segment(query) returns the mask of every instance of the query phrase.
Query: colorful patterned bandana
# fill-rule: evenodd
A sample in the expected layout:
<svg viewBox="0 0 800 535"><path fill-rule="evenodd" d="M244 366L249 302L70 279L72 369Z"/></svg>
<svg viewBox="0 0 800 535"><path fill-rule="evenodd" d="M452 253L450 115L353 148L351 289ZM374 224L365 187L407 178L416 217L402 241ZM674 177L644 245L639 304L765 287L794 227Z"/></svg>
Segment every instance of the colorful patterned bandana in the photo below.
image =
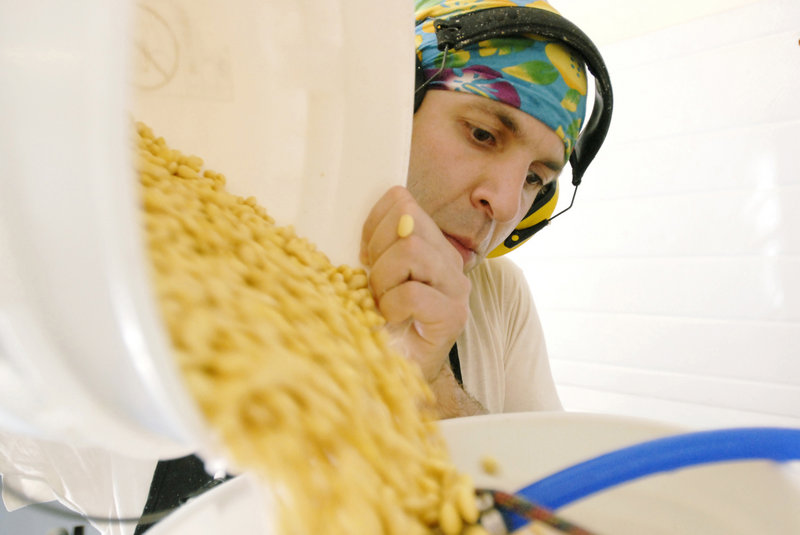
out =
<svg viewBox="0 0 800 535"><path fill-rule="evenodd" d="M560 44L533 35L525 37L501 38L486 40L460 50L448 50L444 70L428 84L428 89L443 89L467 92L496 100L520 109L547 125L565 142L565 162L571 153L585 116L586 106L587 80L583 61ZM442 63L442 53L439 49L433 23L435 19L458 15L472 11L498 7L519 6L542 9L557 13L547 2L523 0L416 0L415 5L417 54L421 61L427 80L438 71Z"/></svg>

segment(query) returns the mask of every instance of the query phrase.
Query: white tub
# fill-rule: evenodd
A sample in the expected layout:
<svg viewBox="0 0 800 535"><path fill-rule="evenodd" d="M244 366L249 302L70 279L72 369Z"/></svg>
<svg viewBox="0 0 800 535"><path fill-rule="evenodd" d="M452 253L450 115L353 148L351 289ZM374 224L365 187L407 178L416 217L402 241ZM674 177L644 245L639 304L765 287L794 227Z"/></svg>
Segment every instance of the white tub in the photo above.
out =
<svg viewBox="0 0 800 535"><path fill-rule="evenodd" d="M800 533L800 472L796 463L784 464L767 461L750 460L689 466L666 473L648 475L586 496L557 510L558 515L594 533L620 535L717 535L789 534ZM522 413L443 420L441 427L455 463L461 471L471 474L478 487L515 492L538 480L583 461L630 446L643 444L656 439L684 436L688 430L654 421L604 415L572 413ZM258 505L262 499L259 487L244 479L233 484L226 483L190 503L151 530L152 535L189 535L197 532L198 526L232 527L236 533L253 535L274 529ZM482 467L482 461L489 455L500 467L496 474L487 474Z"/></svg>
<svg viewBox="0 0 800 535"><path fill-rule="evenodd" d="M100 446L128 455L172 456L203 447L203 428L179 381L156 310L145 271L135 180L130 163L131 118L146 122L174 148L205 158L206 167L225 173L233 193L256 196L280 224L294 223L299 233L312 239L337 263L356 264L361 225L369 207L388 186L404 182L413 102L413 13L407 0L377 2L360 0L235 2L180 0L130 2L33 0L0 5L0 116L3 122L0 136L0 429L77 444Z"/></svg>

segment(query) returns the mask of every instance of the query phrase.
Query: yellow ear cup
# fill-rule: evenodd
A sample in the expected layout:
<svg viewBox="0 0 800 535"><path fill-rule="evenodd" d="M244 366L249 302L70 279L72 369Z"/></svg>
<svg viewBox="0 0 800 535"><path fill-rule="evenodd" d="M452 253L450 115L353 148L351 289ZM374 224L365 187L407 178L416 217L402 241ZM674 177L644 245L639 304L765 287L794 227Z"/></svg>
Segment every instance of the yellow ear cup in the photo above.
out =
<svg viewBox="0 0 800 535"><path fill-rule="evenodd" d="M555 210L557 204L559 189L557 180L555 183L544 188L539 194L535 200L531 208L515 229L506 239L487 255L488 258L498 257L509 252L517 247L545 226Z"/></svg>

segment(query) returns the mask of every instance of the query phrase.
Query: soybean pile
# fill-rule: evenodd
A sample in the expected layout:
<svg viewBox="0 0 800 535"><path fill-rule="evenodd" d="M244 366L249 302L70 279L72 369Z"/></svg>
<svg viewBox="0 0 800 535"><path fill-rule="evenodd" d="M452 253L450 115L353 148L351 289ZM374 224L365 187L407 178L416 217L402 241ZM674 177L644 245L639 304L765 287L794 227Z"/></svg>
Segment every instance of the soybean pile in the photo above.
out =
<svg viewBox="0 0 800 535"><path fill-rule="evenodd" d="M332 265L326 255L288 226L277 225L255 198L243 198L227 192L225 175L203 168L203 159L172 149L144 123L136 123L136 166L141 188L141 208L154 290L185 383L237 470L260 474L278 501L281 533L379 534L486 533L475 523L478 517L473 482L453 466L437 426L433 397L417 366L392 347L367 285L367 274L360 268Z"/></svg>

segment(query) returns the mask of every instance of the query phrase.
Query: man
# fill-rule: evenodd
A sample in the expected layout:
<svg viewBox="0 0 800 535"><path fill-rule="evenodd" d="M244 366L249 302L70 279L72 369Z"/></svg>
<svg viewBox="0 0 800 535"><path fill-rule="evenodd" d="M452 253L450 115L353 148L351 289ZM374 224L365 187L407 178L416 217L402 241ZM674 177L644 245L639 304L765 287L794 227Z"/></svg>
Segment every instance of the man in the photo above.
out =
<svg viewBox="0 0 800 535"><path fill-rule="evenodd" d="M414 117L407 188L393 188L374 206L363 227L361 261L370 268L370 285L379 308L411 357L417 361L436 395L441 417L561 408L551 374L540 322L522 272L507 259L486 259L523 218L543 186L556 181L570 154L585 114L586 78L582 64L559 44L528 36L486 40L449 54L440 73L441 56L432 21L491 7L522 6L553 11L547 3L518 0L418 0L416 7L417 52L428 81L425 96ZM402 214L410 214L416 222L412 236L400 238L395 229ZM458 358L452 367L448 359L455 341Z"/></svg>
<svg viewBox="0 0 800 535"><path fill-rule="evenodd" d="M540 322L522 272L507 259L489 258L520 223L544 186L555 182L573 150L585 112L586 81L582 65L559 45L535 37L493 39L452 53L443 67L432 20L493 7L518 6L554 11L546 2L515 0L416 0L417 53L427 80L425 96L415 113L407 185L390 189L374 206L363 226L361 260L369 269L370 287L381 312L411 358L418 362L435 395L442 418L494 412L561 409L552 378ZM170 510L186 500L223 481L205 473L201 459L192 456L158 463L145 513ZM415 222L411 236L399 237L398 222L407 213ZM151 524L141 523L135 533L143 533Z"/></svg>

